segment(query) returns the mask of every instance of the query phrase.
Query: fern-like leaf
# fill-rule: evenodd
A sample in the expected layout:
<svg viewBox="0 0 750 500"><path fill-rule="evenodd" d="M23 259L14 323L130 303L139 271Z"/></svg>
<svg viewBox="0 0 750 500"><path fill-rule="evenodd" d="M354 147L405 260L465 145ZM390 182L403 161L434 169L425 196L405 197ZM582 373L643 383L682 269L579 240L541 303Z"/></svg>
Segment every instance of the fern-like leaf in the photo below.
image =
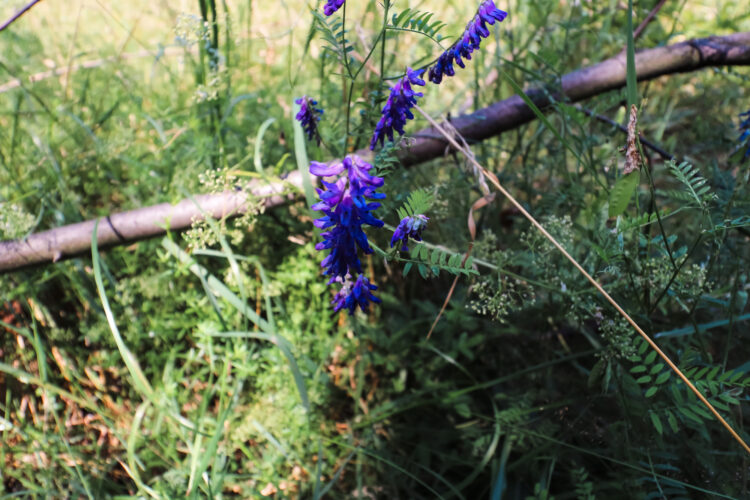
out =
<svg viewBox="0 0 750 500"><path fill-rule="evenodd" d="M397 209L399 220L416 215L425 214L431 207L434 201L434 195L430 192L423 189L412 191L407 200L402 207Z"/></svg>
<svg viewBox="0 0 750 500"><path fill-rule="evenodd" d="M473 261L470 256L464 263L462 254L449 252L439 248L435 248L429 249L425 244L420 244L410 251L410 259L400 258L399 260L406 262L403 273L405 276L414 265L422 277L426 279L431 276L438 276L441 270L454 275L478 275L478 273L473 267Z"/></svg>
<svg viewBox="0 0 750 500"><path fill-rule="evenodd" d="M421 11L414 9L408 8L398 13L394 13L391 20L391 24L387 25L387 29L399 31L408 31L421 34L439 43L444 38L438 32L447 25L441 21L433 19L434 14L430 12Z"/></svg>
<svg viewBox="0 0 750 500"><path fill-rule="evenodd" d="M707 209L708 202L714 199L716 195L711 192L711 188L706 179L700 173L699 169L687 162L683 162L678 165L674 160L670 160L668 167L673 176L682 183L687 194L689 194L689 202L694 202L698 208Z"/></svg>
<svg viewBox="0 0 750 500"><path fill-rule="evenodd" d="M323 49L325 54L330 54L342 64L346 64L349 52L354 48L346 37L347 30L344 29L343 21L340 16L332 16L327 18L316 11L311 11L316 19L316 29L321 35L325 43Z"/></svg>

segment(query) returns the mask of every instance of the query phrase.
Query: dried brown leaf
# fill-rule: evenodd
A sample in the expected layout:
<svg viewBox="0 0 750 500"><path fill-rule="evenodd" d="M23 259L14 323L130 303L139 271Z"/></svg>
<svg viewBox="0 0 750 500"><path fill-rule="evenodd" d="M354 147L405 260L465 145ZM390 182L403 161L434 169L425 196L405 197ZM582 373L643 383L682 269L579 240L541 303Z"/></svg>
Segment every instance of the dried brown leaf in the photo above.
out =
<svg viewBox="0 0 750 500"><path fill-rule="evenodd" d="M627 175L633 171L640 168L641 164L641 159L638 146L637 119L637 109L635 105L631 105L630 117L627 129L627 142L625 163L623 171L623 174Z"/></svg>

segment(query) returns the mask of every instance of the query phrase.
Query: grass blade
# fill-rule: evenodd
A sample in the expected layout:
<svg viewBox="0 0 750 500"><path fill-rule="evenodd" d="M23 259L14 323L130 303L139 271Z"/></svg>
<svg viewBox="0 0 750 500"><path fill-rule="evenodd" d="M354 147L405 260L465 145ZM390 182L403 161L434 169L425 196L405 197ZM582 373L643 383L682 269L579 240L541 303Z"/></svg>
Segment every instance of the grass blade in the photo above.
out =
<svg viewBox="0 0 750 500"><path fill-rule="evenodd" d="M633 28L633 0L628 0L627 27L626 69L626 93L628 109L633 105L637 105L638 96L637 85L637 76L635 62L635 54Z"/></svg>

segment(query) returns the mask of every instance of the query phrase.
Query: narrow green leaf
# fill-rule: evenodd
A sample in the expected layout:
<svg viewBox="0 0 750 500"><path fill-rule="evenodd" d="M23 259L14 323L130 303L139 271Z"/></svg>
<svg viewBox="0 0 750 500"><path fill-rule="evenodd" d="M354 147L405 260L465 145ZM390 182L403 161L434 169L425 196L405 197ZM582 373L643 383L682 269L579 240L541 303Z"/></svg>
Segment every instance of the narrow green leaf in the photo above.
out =
<svg viewBox="0 0 750 500"><path fill-rule="evenodd" d="M468 270L473 270L473 257L469 256L464 265L464 268Z"/></svg>
<svg viewBox="0 0 750 500"><path fill-rule="evenodd" d="M664 383L669 379L671 375L671 371L666 371L662 373L655 379L655 384L659 385Z"/></svg>
<svg viewBox="0 0 750 500"><path fill-rule="evenodd" d="M633 27L633 0L628 0L627 25L626 24L627 34L626 61L626 90L628 109L633 105L638 105L637 75L635 61L635 53Z"/></svg>
<svg viewBox="0 0 750 500"><path fill-rule="evenodd" d="M264 170L262 164L262 150L263 138L265 133L271 124L275 123L275 118L269 118L262 123L258 131L256 138L254 153L254 164L255 168L258 173L263 174Z"/></svg>
<svg viewBox="0 0 750 500"><path fill-rule="evenodd" d="M440 253L442 253L437 249L433 249L433 250L430 256L430 263L434 265L438 263Z"/></svg>
<svg viewBox="0 0 750 500"><path fill-rule="evenodd" d="M537 117L560 141L575 157L579 162L580 164L584 164L584 162L578 153L549 121L544 114L528 96L524 92L520 85L511 78L508 74L501 70L501 73L511 86Z"/></svg>
<svg viewBox="0 0 750 500"><path fill-rule="evenodd" d="M405 265L402 273L404 277L407 276L412 267L413 263L411 262L407 262Z"/></svg>
<svg viewBox="0 0 750 500"><path fill-rule="evenodd" d="M641 338L639 338L640 345L639 346L638 351L637 351L639 355L643 355L649 347L647 343Z"/></svg>
<svg viewBox="0 0 750 500"><path fill-rule="evenodd" d="M610 217L615 217L621 215L626 209L638 185L640 176L640 172L636 170L626 175L621 176L617 179L613 188L610 193L608 213Z"/></svg>
<svg viewBox="0 0 750 500"><path fill-rule="evenodd" d="M668 411L667 414L667 421L671 429L676 434L679 430L678 423L676 418L673 413Z"/></svg>
<svg viewBox="0 0 750 500"><path fill-rule="evenodd" d="M651 351L646 357L644 361L644 363L648 365L654 362L657 356L657 355L656 351Z"/></svg>
<svg viewBox="0 0 750 500"><path fill-rule="evenodd" d="M145 400L149 400L156 401L156 394L142 370L136 358L126 345L120 333L117 325L107 297L102 278L100 256L98 250L98 241L97 237L99 219L95 221L91 242L92 264L95 282L105 316L117 348L126 366L133 381L134 387Z"/></svg>
<svg viewBox="0 0 750 500"><path fill-rule="evenodd" d="M702 379L706 374L709 371L710 367L705 367L701 369L695 374L694 379L697 381Z"/></svg>
<svg viewBox="0 0 750 500"><path fill-rule="evenodd" d="M718 397L723 400L732 405L739 405L739 400L729 393L723 393L718 396Z"/></svg>
<svg viewBox="0 0 750 500"><path fill-rule="evenodd" d="M691 404L690 410L701 416L707 420L709 420L713 419L713 417L704 407L697 403L692 405Z"/></svg>
<svg viewBox="0 0 750 500"><path fill-rule="evenodd" d="M687 407L683 406L679 406L681 407L678 407L678 411L684 416L689 419L699 424L703 423L700 418L690 411Z"/></svg>
<svg viewBox="0 0 750 500"><path fill-rule="evenodd" d="M602 378L607 363L604 359L600 359L594 366L590 371L587 384L590 389Z"/></svg>
<svg viewBox="0 0 750 500"><path fill-rule="evenodd" d="M664 363L657 363L651 368L650 373L652 375L654 375L662 371L662 370L665 366Z"/></svg>
<svg viewBox="0 0 750 500"><path fill-rule="evenodd" d="M675 401L678 405L682 405L684 401L684 398L680 389L677 384L672 384L670 387L672 392L672 396Z"/></svg>
<svg viewBox="0 0 750 500"><path fill-rule="evenodd" d="M462 258L460 254L453 254L450 258L447 265L453 268L457 268L460 264Z"/></svg>
<svg viewBox="0 0 750 500"><path fill-rule="evenodd" d="M661 421L657 414L653 412L649 412L649 414L651 421L659 435L663 435L663 426Z"/></svg>
<svg viewBox="0 0 750 500"><path fill-rule="evenodd" d="M730 407L725 403L715 399L712 399L712 403L714 407L720 410L727 412L731 411Z"/></svg>

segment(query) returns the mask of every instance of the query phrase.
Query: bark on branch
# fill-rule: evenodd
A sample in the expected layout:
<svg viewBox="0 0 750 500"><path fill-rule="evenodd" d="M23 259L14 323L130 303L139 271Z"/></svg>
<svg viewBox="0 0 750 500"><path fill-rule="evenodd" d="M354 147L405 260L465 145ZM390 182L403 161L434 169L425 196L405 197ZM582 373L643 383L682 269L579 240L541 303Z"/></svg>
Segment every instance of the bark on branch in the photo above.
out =
<svg viewBox="0 0 750 500"><path fill-rule="evenodd" d="M249 197L264 197L266 208L285 203L285 197L270 194L281 192L282 185L257 185L251 193L235 192L197 196L173 206L167 203L111 215L100 221L98 232L99 247L106 247L132 242L187 228L195 220L200 220L204 213L216 218L242 213ZM639 81L650 80L663 75L692 71L706 67L750 65L750 31L726 36L696 39L665 47L644 50L636 54L636 65ZM34 234L22 240L0 242L0 273L28 266L80 255L89 251L95 221L87 221ZM471 114L456 118L450 122L466 140L480 141L500 134L533 120L535 116L518 94ZM621 54L597 64L567 74L562 77L555 98L575 102L625 86L626 69L625 55ZM400 153L400 160L407 166L430 160L446 154L446 143L434 129L428 128L413 135L419 137L412 141L409 147ZM550 104L550 92L543 89L531 89L525 93L542 109ZM295 172L284 181L301 188L301 177Z"/></svg>
<svg viewBox="0 0 750 500"><path fill-rule="evenodd" d="M726 36L695 39L673 45L640 51L636 55L636 68L639 81L651 80L663 75L693 71L707 67L739 65L750 65L750 32L742 32ZM535 115L518 94L495 103L474 113L451 120L451 124L467 139L480 141L517 127L533 120ZM558 83L563 95L555 95L556 99L576 102L625 86L626 66L626 57L624 53L599 63L564 75ZM428 128L417 133L418 137L399 159L406 165L420 163L445 154L446 143L434 129ZM531 89L525 93L540 109L550 105L549 93L542 89Z"/></svg>
<svg viewBox="0 0 750 500"><path fill-rule="evenodd" d="M258 184L248 193L241 191L230 191L217 194L200 195L185 199L174 205L166 203L113 214L99 219L97 235L99 248L104 248L128 243L166 234L167 231L178 231L190 227L194 221L201 220L207 215L216 219L236 216L245 212L255 199L261 198L266 208L283 204L295 195L281 195L290 185L302 190L302 180L298 172L293 172L283 182ZM0 273L46 262L54 262L90 252L92 236L96 219L65 226L34 234L20 240L0 242Z"/></svg>

